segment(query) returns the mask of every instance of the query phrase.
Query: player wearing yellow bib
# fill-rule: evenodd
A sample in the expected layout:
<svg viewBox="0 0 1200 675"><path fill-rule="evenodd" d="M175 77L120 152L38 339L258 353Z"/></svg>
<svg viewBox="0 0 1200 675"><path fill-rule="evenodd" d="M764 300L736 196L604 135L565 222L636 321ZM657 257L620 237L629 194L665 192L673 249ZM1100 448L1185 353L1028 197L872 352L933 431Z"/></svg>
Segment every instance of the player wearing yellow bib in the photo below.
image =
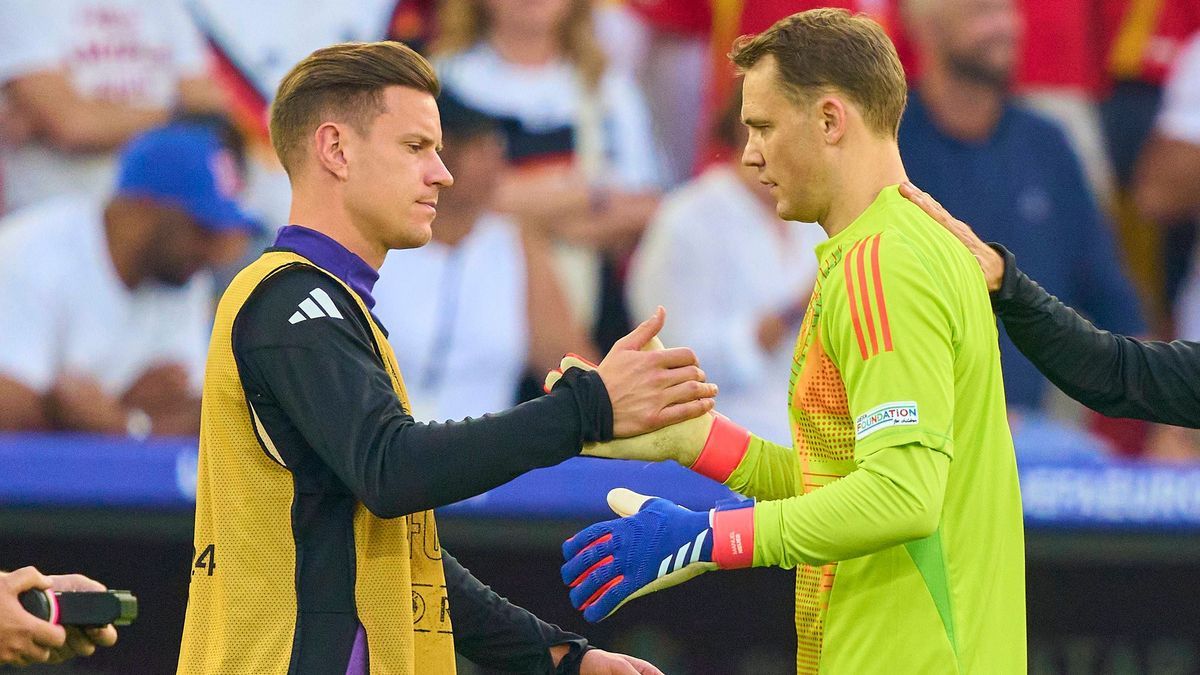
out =
<svg viewBox="0 0 1200 675"><path fill-rule="evenodd" d="M318 50L295 66L281 83L270 117L273 146L292 183L291 224L279 230L274 246L240 272L226 290L216 312L204 382L197 479L194 557L178 669L179 674L454 675L457 654L484 666L511 672L569 675L660 675L660 670L637 658L604 652L503 599L441 548L433 509L481 493L532 469L552 465L579 453L585 442L637 435L711 411L715 387L705 382L690 350L642 351L665 321L661 310L615 345L595 372L568 375L555 393L496 414L447 422L416 421L385 326L372 314L374 285L388 250L423 246L431 237L438 196L454 180L439 156L442 138L435 72L425 59L398 42L343 43Z"/></svg>
<svg viewBox="0 0 1200 675"><path fill-rule="evenodd" d="M710 416L638 438L589 447L586 454L647 459L672 458L753 498L697 513L663 500L615 490L609 501L623 518L591 526L565 543L563 576L574 604L595 622L629 599L679 583L706 570L754 566L796 568L797 671L804 673L1012 673L1026 670L1022 515L1014 455L1006 419L996 332L985 285L976 263L948 232L899 194L896 185L907 181L894 136L907 98L904 77L893 47L877 25L839 10L813 10L784 19L761 35L736 42L732 59L745 72L743 116L751 135L743 157L771 187L781 218L819 221L830 237L817 247L819 275L796 347L788 401L794 448L785 448L762 440L722 418Z"/></svg>

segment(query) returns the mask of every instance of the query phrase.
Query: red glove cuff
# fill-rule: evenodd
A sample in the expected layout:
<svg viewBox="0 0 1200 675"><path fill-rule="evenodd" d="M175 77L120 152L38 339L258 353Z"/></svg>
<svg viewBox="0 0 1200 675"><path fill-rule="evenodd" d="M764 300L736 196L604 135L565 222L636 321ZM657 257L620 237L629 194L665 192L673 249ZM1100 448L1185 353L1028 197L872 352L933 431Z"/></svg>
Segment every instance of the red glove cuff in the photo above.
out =
<svg viewBox="0 0 1200 675"><path fill-rule="evenodd" d="M690 469L719 482L724 483L741 462L747 452L751 437L749 432L722 415L714 413L714 421L704 447Z"/></svg>
<svg viewBox="0 0 1200 675"><path fill-rule="evenodd" d="M752 504L744 507L725 510L716 510L712 511L713 543L713 562L723 569L752 567L754 552L754 509Z"/></svg>

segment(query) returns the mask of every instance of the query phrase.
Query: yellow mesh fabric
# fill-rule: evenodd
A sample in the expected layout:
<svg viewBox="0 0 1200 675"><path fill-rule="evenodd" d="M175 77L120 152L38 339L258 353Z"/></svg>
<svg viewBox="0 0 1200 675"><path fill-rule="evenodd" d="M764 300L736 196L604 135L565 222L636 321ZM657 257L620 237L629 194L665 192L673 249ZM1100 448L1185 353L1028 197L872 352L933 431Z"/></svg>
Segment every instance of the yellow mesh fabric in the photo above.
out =
<svg viewBox="0 0 1200 675"><path fill-rule="evenodd" d="M276 270L293 263L312 264L296 254L271 251L243 270L231 283L218 306L207 360L202 407L194 545L197 556L210 549L202 567L193 566L178 673L287 673L291 656L297 608L295 581L296 559L291 522L293 484L290 472L267 456L257 441L232 352L232 323L252 291ZM390 520L377 519L359 504L354 520L357 568L355 593L359 616L367 635L371 675L455 673L451 625L445 603L445 586L432 511ZM371 324L395 389L407 409L408 403L395 358L380 331ZM437 606L442 611L415 616L420 588L431 590L423 604ZM422 546L410 545L419 530ZM352 291L364 315L368 311Z"/></svg>

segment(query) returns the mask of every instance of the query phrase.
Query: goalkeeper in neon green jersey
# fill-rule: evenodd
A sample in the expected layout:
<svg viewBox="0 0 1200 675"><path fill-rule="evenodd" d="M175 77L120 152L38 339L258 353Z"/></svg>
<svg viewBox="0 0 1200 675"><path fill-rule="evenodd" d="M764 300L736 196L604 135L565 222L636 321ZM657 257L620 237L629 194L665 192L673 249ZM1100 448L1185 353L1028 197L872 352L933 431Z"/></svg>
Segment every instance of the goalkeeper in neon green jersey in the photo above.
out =
<svg viewBox="0 0 1200 675"><path fill-rule="evenodd" d="M674 459L756 500L719 505L709 513L688 511L668 501L615 490L609 501L622 518L590 526L565 543L563 573L574 605L595 622L627 601L713 569L769 565L796 569L797 670L802 673L1015 673L1026 669L1024 560L1021 504L1014 455L1006 419L996 329L983 279L976 263L948 232L897 193L906 178L895 137L907 96L903 72L890 41L871 20L839 10L812 10L782 20L764 33L735 43L732 59L744 73L742 116L751 133L743 158L770 187L782 219L820 222L830 237L817 248L819 275L796 347L788 401L794 448L766 443L722 417L710 416L637 438L587 448L584 454L641 459Z"/></svg>

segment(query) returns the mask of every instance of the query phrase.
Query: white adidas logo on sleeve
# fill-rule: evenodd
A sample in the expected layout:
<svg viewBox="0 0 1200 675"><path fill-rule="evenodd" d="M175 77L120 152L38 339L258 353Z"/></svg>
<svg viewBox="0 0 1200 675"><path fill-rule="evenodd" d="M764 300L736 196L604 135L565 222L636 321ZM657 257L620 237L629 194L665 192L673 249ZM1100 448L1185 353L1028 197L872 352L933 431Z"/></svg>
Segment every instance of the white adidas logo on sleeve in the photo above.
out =
<svg viewBox="0 0 1200 675"><path fill-rule="evenodd" d="M344 318L331 299L327 292L320 288L314 288L304 300L298 304L299 309L289 319L289 324L295 324L310 319L325 317L340 319Z"/></svg>

